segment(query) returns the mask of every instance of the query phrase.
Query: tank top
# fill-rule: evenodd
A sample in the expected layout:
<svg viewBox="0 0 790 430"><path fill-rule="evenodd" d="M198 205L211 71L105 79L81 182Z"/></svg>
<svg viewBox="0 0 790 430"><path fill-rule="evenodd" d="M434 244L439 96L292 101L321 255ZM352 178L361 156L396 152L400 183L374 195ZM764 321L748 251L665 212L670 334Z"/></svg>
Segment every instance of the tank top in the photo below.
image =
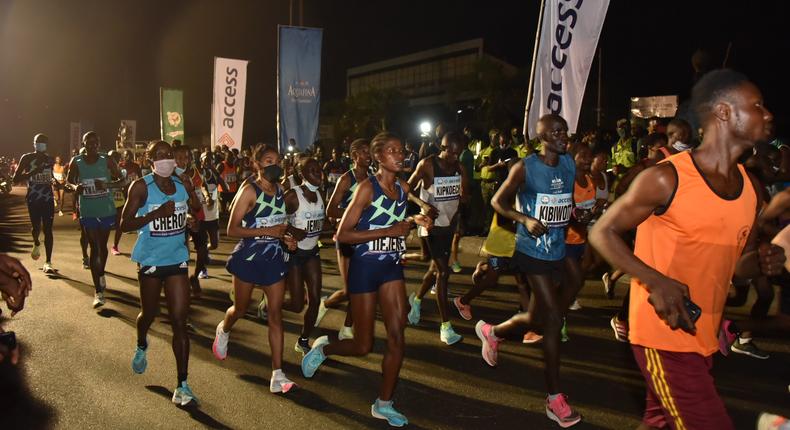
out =
<svg viewBox="0 0 790 430"><path fill-rule="evenodd" d="M286 223L287 217L282 190L278 186L275 195L271 196L263 192L255 181L248 180L256 194L256 201L251 210L245 214L242 220L242 228L256 228L269 227ZM284 257L280 239L275 237L267 236L242 238L232 253L248 261L270 260Z"/></svg>
<svg viewBox="0 0 790 430"><path fill-rule="evenodd" d="M600 173L603 178L604 184L604 189L596 188L596 199L600 199L608 201L610 192L609 191L608 176L603 172Z"/></svg>
<svg viewBox="0 0 790 430"><path fill-rule="evenodd" d="M65 180L66 179L65 174L65 167L61 164L59 164L55 163L57 164L53 164L53 176L58 182L62 184Z"/></svg>
<svg viewBox="0 0 790 430"><path fill-rule="evenodd" d="M200 221L205 221L205 214L206 200L203 191L204 178L197 169L193 167L191 168L192 174L190 180L194 188L195 194L197 198L201 205L200 211L194 214L196 219Z"/></svg>
<svg viewBox="0 0 790 430"><path fill-rule="evenodd" d="M178 264L188 261L189 255L184 239L188 209L188 195L181 181L175 176L171 176L176 192L170 196L162 192L154 180L154 174L150 174L143 177L147 188L147 197L143 206L137 210L137 217L142 217L155 210L167 201L174 201L176 210L172 216L157 218L141 228L138 232L138 237L133 249L131 259L143 266L165 266Z"/></svg>
<svg viewBox="0 0 790 430"><path fill-rule="evenodd" d="M526 170L524 187L517 193L517 202L523 213L540 221L548 226L548 232L539 237L531 236L523 224L517 225L516 240L516 250L530 257L546 261L554 261L561 260L565 255L565 229L570 219L573 202L573 190L575 179L575 164L572 157L567 154L560 155L557 165L553 167L545 164L535 153L523 159Z"/></svg>
<svg viewBox="0 0 790 430"><path fill-rule="evenodd" d="M493 215L488 235L485 240L482 247L482 251L488 255L494 257L504 257L508 258L512 257L515 250L516 238L515 232L512 231L499 224L500 216L497 212Z"/></svg>
<svg viewBox="0 0 790 430"><path fill-rule="evenodd" d="M461 187L461 173L459 169L454 169L449 172L443 171L435 155L432 160L434 175L433 181L427 189L420 187L420 199L434 206L438 210L438 215L434 222L434 227L449 227L458 210Z"/></svg>
<svg viewBox="0 0 790 430"><path fill-rule="evenodd" d="M586 178L587 182L586 188L581 186L574 180L574 203L577 208L587 210L591 209L595 206L596 200L596 189L591 177L587 174ZM587 232L587 226L580 225L571 223L568 229L566 240L566 243L571 244L582 244L586 242Z"/></svg>
<svg viewBox="0 0 790 430"><path fill-rule="evenodd" d="M347 208L350 204L353 197L353 194L356 190L359 184L354 173L353 168L348 171L349 177L350 175L351 184L349 188L345 193L339 205L340 208L343 209Z"/></svg>
<svg viewBox="0 0 790 430"><path fill-rule="evenodd" d="M236 172L236 168L226 161L222 162L223 169L220 173L220 176L229 188L225 189L221 184L220 187L220 192L230 192L235 193L238 188L238 180Z"/></svg>
<svg viewBox="0 0 790 430"><path fill-rule="evenodd" d="M390 199L383 191L375 175L369 178L373 188L373 193L370 205L364 209L359 219L356 230L374 230L388 227L404 219L407 206L406 202L407 196L401 187L400 182L396 180L396 186L398 195L397 200ZM371 260L399 263L402 253L406 251L405 237L382 237L355 246L353 258L361 258Z"/></svg>
<svg viewBox="0 0 790 430"><path fill-rule="evenodd" d="M324 205L321 195L316 192L317 200L315 203L309 202L305 196L302 185L294 188L299 204L299 209L292 215L293 219L291 224L296 228L301 229L307 232L306 238L298 242L297 247L302 250L313 250L316 246L323 227L323 221L325 216Z"/></svg>
<svg viewBox="0 0 790 430"><path fill-rule="evenodd" d="M104 154L98 154L96 162L89 164L85 161L85 156L79 155L75 156L75 161L78 168L79 176L78 181L83 187L83 193L79 196L80 218L100 218L115 215L116 209L109 189L97 190L95 186L95 180L100 180L106 184L112 178L108 166L108 157Z"/></svg>
<svg viewBox="0 0 790 430"><path fill-rule="evenodd" d="M37 202L52 202L54 198L52 188L53 170L54 160L45 153L30 153L31 160L29 164L29 171L41 169L38 173L28 176L28 185L26 199L28 203Z"/></svg>
<svg viewBox="0 0 790 430"><path fill-rule="evenodd" d="M205 221L213 221L219 219L219 204L217 203L218 199L218 180L212 168L204 168L202 171L202 177L205 182L208 195L208 197L215 203L209 208L207 199L205 197L202 203ZM199 194L203 194L202 190Z"/></svg>
<svg viewBox="0 0 790 430"><path fill-rule="evenodd" d="M648 301L649 294L644 285L636 278L631 279L631 289L629 322L631 343L661 350L677 352L691 352L709 356L719 350L718 332L731 278L751 230L756 214L758 201L753 187L742 165L737 166L743 181L742 190L736 198L725 199L712 190L695 164L689 150L661 160L672 164L677 173L677 187L669 206L663 213L650 215L637 229L634 255L659 272L688 286L691 300L703 310L696 324L696 336L681 330L673 330L660 319Z"/></svg>

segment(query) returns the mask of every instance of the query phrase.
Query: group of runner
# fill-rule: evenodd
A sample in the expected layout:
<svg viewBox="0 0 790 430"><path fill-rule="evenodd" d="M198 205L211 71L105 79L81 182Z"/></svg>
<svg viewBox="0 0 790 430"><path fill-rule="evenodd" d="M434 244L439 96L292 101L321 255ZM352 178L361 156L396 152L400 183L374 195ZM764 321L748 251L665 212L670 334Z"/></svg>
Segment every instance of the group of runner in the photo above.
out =
<svg viewBox="0 0 790 430"><path fill-rule="evenodd" d="M258 313L267 319L272 370L270 392L287 394L295 385L282 370L284 347L282 310L305 314L295 351L302 353L301 371L311 379L329 356L363 356L372 350L377 306L385 324L387 348L382 360L383 380L371 414L399 427L408 423L406 416L394 408L393 397L404 356L406 323L419 324L424 297L433 285L440 319L439 339L450 346L463 340L452 327L451 303L463 320L473 319L472 300L504 274L515 274L522 311L498 325L480 320L475 326L485 363L497 366L499 344L511 338L528 343L543 340L547 416L564 428L582 420L560 386L560 343L567 338L565 316L584 284L585 273L600 257L632 277L627 318L611 319L627 324L626 333L648 388L643 428L733 428L710 374L712 353L729 348L739 334L734 324L721 318L732 277L754 279L783 273L784 249L769 243L756 226L762 186L737 161L770 135L772 119L756 86L735 71L711 71L694 87L694 104L705 134L699 148L674 152L659 142L650 151L664 160L634 176L611 205L605 155L595 154L584 144L570 144L567 121L557 115L546 115L536 124L541 151L510 162L508 175L489 202L495 212L484 248L489 257L477 265L469 293L451 300L448 291L451 249L459 220L459 205L468 198L471 174L459 159L468 142L462 133L444 133L438 152L421 160L408 180L401 179L405 155L402 139L388 132L350 143L351 167L342 172L338 156L324 166L309 156L294 157L294 173L285 171L280 153L271 146L257 145L245 162L235 162L232 150L214 167L209 156L198 160L188 147L153 141L145 152L153 171L146 174L126 155L100 153L98 136L90 131L83 138L84 152L72 158L65 174L65 186L77 195L80 224L90 252L88 263L95 287L94 308L104 304L107 243L112 227L118 228L112 252L117 252L120 231L139 233L131 257L138 266L141 302L132 368L137 374L146 371L147 332L158 311L158 298L164 288L172 330L178 382L172 401L183 406L198 399L187 383L189 344L186 327L191 295L200 295L199 279L207 276L208 250L216 247L219 211L228 211L227 236L240 239L225 265L231 275L234 302L217 325L212 350L218 360L228 359L231 329L248 310L255 286L264 290ZM46 135L34 136L35 151L22 157L14 180L28 180L28 202L34 237L33 259L39 258L39 234L44 230L47 271L52 271L53 161L46 153ZM426 240L430 264L418 289L407 297L402 257L411 228ZM343 288L323 298L319 238L330 224L336 222L335 241ZM346 299L350 304L336 340L324 336L308 341L326 312ZM189 274L188 234L196 252L194 272ZM625 238L635 229L633 250ZM686 264L692 256L705 270ZM407 211L410 203L420 210L411 216ZM788 204L773 209L778 214L790 208Z"/></svg>

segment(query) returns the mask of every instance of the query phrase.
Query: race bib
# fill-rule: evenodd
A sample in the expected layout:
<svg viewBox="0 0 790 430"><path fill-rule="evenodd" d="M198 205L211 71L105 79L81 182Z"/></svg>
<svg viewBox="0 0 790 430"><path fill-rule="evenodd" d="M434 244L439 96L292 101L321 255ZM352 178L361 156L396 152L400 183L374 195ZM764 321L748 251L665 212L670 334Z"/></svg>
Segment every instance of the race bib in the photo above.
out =
<svg viewBox="0 0 790 430"><path fill-rule="evenodd" d="M367 254L400 254L406 251L405 237L384 237L376 239L367 242L367 247L368 249ZM389 227L390 226L380 226L370 225L371 230Z"/></svg>
<svg viewBox="0 0 790 430"><path fill-rule="evenodd" d="M55 172L54 171L53 176L56 180L61 181L65 180L65 176L63 172L59 173Z"/></svg>
<svg viewBox="0 0 790 430"><path fill-rule="evenodd" d="M457 200L460 198L461 186L461 176L455 175L457 176L439 177L434 177L435 202L441 202Z"/></svg>
<svg viewBox="0 0 790 430"><path fill-rule="evenodd" d="M117 189L113 191L113 195L114 201L118 202L122 202L125 201L125 196L123 190L119 189Z"/></svg>
<svg viewBox="0 0 790 430"><path fill-rule="evenodd" d="M311 212L307 212L304 214L306 221L306 227L307 237L314 237L319 236L322 230L324 217L324 211L313 211Z"/></svg>
<svg viewBox="0 0 790 430"><path fill-rule="evenodd" d="M536 197L536 218L551 227L562 227L568 224L571 214L573 204L572 193L552 194L548 194L538 193Z"/></svg>
<svg viewBox="0 0 790 430"><path fill-rule="evenodd" d="M109 191L105 188L104 190L97 190L96 187L95 180L99 180L106 183L106 178L100 177L102 178L88 179L82 179L81 184L83 186L83 190L82 197L89 198L96 198L103 197L109 195Z"/></svg>
<svg viewBox="0 0 790 430"><path fill-rule="evenodd" d="M149 232L151 237L168 237L183 234L185 230L188 208L187 202L175 202L175 210L172 216L156 218L149 223ZM160 207L160 204L153 204L148 207L149 213Z"/></svg>
<svg viewBox="0 0 790 430"><path fill-rule="evenodd" d="M228 184L237 182L237 177L235 173L228 173L230 174L226 174L224 178L225 182L228 183Z"/></svg>
<svg viewBox="0 0 790 430"><path fill-rule="evenodd" d="M37 185L46 185L51 183L52 177L52 169L43 169L42 171L34 175L31 175L29 179L29 183Z"/></svg>
<svg viewBox="0 0 790 430"><path fill-rule="evenodd" d="M271 215L267 217L260 217L256 218L255 228L259 228L270 227L286 223L287 219L287 214L281 214ZM274 237L268 236L261 236L254 238L259 241L263 241L267 242L280 239Z"/></svg>

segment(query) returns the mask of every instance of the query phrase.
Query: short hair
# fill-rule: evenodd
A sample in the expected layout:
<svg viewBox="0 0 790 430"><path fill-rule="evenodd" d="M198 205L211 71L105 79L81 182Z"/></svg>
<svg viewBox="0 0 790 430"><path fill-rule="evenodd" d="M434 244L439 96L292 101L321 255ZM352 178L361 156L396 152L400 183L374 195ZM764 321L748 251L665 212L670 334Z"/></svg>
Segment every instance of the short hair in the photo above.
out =
<svg viewBox="0 0 790 430"><path fill-rule="evenodd" d="M96 137L98 140L98 136L96 132L94 131L89 131L83 134L82 141L84 144L87 140L88 139L92 137Z"/></svg>
<svg viewBox="0 0 790 430"><path fill-rule="evenodd" d="M750 81L744 74L730 69L718 69L705 74L694 86L692 90L692 106L694 111L702 122L706 121L716 103L728 97L732 90Z"/></svg>
<svg viewBox="0 0 790 430"><path fill-rule="evenodd" d="M668 126L672 126L680 128L684 128L688 131L690 136L691 136L692 132L691 125L685 120L681 118L673 118L668 124Z"/></svg>
<svg viewBox="0 0 790 430"><path fill-rule="evenodd" d="M388 141L392 140L396 140L401 141L400 137L390 132L385 131L377 134L372 140L370 146L370 152L374 154L378 153Z"/></svg>
<svg viewBox="0 0 790 430"><path fill-rule="evenodd" d="M278 155L280 155L276 148L264 143L260 143L254 148L253 155L255 161L260 161L266 153L272 152Z"/></svg>
<svg viewBox="0 0 790 430"><path fill-rule="evenodd" d="M666 143L668 142L668 138L666 134L657 132L654 132L644 137L643 145L647 147L651 147L655 145L660 141Z"/></svg>
<svg viewBox="0 0 790 430"><path fill-rule="evenodd" d="M358 138L353 141L350 145L350 150L349 148L350 153L352 153L359 150L363 147L369 147L370 143L367 139L362 138ZM335 146L334 150L336 150L338 154L342 153L342 149Z"/></svg>
<svg viewBox="0 0 790 430"><path fill-rule="evenodd" d="M167 142L163 140L154 140L150 141L146 150L146 154L149 160L154 160L156 149L158 147L161 145L165 145L169 147L171 147L170 143Z"/></svg>
<svg viewBox="0 0 790 430"><path fill-rule="evenodd" d="M452 143L456 144L463 149L466 147L466 142L467 140L465 135L456 131L452 131L445 134L442 139L441 145L444 146L445 142L448 146Z"/></svg>

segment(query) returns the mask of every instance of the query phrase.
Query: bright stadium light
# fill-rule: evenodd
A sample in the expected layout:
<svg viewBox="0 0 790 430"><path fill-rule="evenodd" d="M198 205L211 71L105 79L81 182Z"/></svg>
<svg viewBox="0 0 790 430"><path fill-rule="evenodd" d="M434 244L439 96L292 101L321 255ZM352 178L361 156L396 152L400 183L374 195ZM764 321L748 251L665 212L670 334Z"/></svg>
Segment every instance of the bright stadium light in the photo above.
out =
<svg viewBox="0 0 790 430"><path fill-rule="evenodd" d="M423 121L420 125L419 127L422 134L427 135L429 134L432 128L431 122L427 121Z"/></svg>
<svg viewBox="0 0 790 430"><path fill-rule="evenodd" d="M288 152L293 152L294 150L294 149L293 145L289 145L288 148Z"/></svg>

